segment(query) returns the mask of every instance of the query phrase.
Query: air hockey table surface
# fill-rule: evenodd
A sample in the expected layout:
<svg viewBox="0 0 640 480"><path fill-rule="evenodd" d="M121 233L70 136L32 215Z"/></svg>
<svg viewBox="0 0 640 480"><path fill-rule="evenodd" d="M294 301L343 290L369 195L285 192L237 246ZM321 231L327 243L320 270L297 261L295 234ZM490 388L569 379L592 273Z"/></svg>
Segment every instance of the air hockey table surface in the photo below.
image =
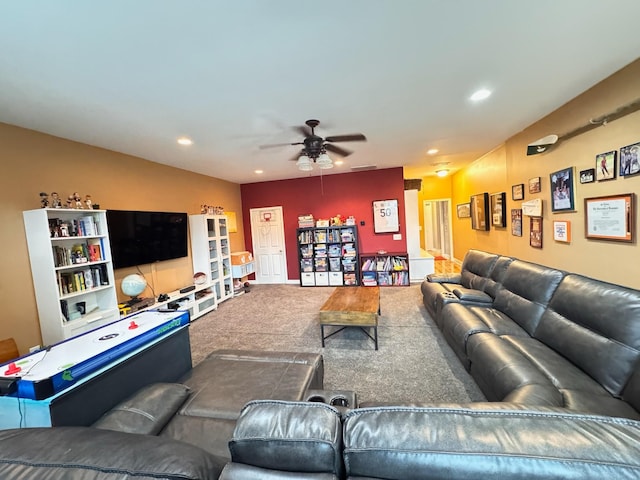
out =
<svg viewBox="0 0 640 480"><path fill-rule="evenodd" d="M10 396L38 400L49 397L67 388L106 365L152 341L188 324L190 315L185 311L173 311L147 310L106 325L38 351L24 356L0 366L0 376L6 381L13 378L17 379L17 389Z"/></svg>

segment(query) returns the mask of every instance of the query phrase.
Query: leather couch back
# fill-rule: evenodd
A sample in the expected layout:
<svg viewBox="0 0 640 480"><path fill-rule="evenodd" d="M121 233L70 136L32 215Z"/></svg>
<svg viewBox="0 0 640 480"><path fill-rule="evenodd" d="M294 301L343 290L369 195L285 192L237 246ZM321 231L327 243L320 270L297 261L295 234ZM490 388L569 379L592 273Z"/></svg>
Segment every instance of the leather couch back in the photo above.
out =
<svg viewBox="0 0 640 480"><path fill-rule="evenodd" d="M461 267L461 284L466 288L474 289L484 291L486 281L494 265L498 258L498 255L471 249L466 254Z"/></svg>
<svg viewBox="0 0 640 480"><path fill-rule="evenodd" d="M316 402L293 402L270 400L259 400L248 403L242 410L229 445L233 467L225 468L226 472L222 478L235 479L244 478L246 472L236 465L243 464L261 469L305 473L294 478L324 478L333 476L340 477L343 473L342 450L342 426L340 414L335 408Z"/></svg>
<svg viewBox="0 0 640 480"><path fill-rule="evenodd" d="M535 331L548 303L559 284L565 274L564 272L536 264L515 259L507 268L501 288L497 292L494 302L493 307L507 315L516 322L531 335Z"/></svg>
<svg viewBox="0 0 640 480"><path fill-rule="evenodd" d="M625 386L640 363L640 292L638 291L575 274L568 274L562 281L553 296L533 336L560 353L596 380L614 396L620 396ZM635 398L628 398L629 402L638 410L640 401L636 393ZM627 393L632 393L633 387Z"/></svg>
<svg viewBox="0 0 640 480"><path fill-rule="evenodd" d="M496 261L485 283L484 291L495 299L498 292L501 287L509 265L515 260L512 257L500 256Z"/></svg>

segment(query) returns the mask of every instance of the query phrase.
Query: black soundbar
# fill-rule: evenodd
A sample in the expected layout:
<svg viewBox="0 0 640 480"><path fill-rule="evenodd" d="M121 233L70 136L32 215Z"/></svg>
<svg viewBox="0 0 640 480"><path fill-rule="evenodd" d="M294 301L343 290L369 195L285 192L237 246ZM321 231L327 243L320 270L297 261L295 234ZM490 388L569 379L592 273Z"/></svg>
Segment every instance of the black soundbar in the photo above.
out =
<svg viewBox="0 0 640 480"><path fill-rule="evenodd" d="M181 293L186 293L191 291L195 289L195 285L191 285L183 288L178 291Z"/></svg>

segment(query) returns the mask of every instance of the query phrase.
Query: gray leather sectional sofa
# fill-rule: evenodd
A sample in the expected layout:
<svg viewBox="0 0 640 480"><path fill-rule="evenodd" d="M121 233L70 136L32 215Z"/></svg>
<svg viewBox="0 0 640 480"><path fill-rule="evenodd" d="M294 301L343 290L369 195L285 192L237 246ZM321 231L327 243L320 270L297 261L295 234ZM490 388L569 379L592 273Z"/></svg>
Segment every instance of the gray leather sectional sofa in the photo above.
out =
<svg viewBox="0 0 640 480"><path fill-rule="evenodd" d="M460 275L430 276L421 286L424 304L451 346L483 390L489 402L460 405L430 405L420 404L348 409L307 401L323 392L323 356L305 353L216 351L176 383L151 384L106 413L92 426L0 431L0 478L14 480L63 478L72 480L205 479L241 480L258 479L429 479L467 480L485 478L499 480L604 479L640 479L640 295L638 291L503 256L472 250L465 257Z"/></svg>
<svg viewBox="0 0 640 480"><path fill-rule="evenodd" d="M463 261L460 275L429 275L421 285L424 304L452 348L490 401L507 402L539 407L558 407L584 413L640 419L640 291L508 257L470 249Z"/></svg>

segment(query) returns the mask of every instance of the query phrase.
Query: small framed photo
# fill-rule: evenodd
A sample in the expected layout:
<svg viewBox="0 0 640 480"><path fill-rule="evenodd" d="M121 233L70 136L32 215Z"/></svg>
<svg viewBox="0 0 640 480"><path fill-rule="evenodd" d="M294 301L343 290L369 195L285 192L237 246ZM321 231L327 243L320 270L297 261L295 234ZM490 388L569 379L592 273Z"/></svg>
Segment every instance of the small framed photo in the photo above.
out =
<svg viewBox="0 0 640 480"><path fill-rule="evenodd" d="M611 151L596 155L596 163L595 167L596 173L596 180L601 181L612 180L616 178L616 161L617 151Z"/></svg>
<svg viewBox="0 0 640 480"><path fill-rule="evenodd" d="M543 239L542 232L542 217L530 217L530 246L536 248L542 248L542 243Z"/></svg>
<svg viewBox="0 0 640 480"><path fill-rule="evenodd" d="M495 194L491 194L490 199L491 216L492 220L492 225L496 227L506 227L506 193L504 192Z"/></svg>
<svg viewBox="0 0 640 480"><path fill-rule="evenodd" d="M571 225L570 221L553 221L553 239L558 242L570 243L571 239Z"/></svg>
<svg viewBox="0 0 640 480"><path fill-rule="evenodd" d="M581 184L592 183L595 181L595 170L596 169L592 168L591 169L581 170L580 173L580 182Z"/></svg>
<svg viewBox="0 0 640 480"><path fill-rule="evenodd" d="M640 173L640 142L620 148L620 163L619 176L628 176Z"/></svg>
<svg viewBox="0 0 640 480"><path fill-rule="evenodd" d="M562 170L557 171L550 174L551 195L552 205L551 203L552 212L569 211L574 211L574 198L573 175L573 167L569 167Z"/></svg>
<svg viewBox="0 0 640 480"><path fill-rule="evenodd" d="M457 207L457 217L460 218L470 218L471 216L471 210L470 203L464 203L462 204L458 204Z"/></svg>
<svg viewBox="0 0 640 480"><path fill-rule="evenodd" d="M525 199L524 198L524 184L517 184L512 186L512 200L516 201Z"/></svg>
<svg viewBox="0 0 640 480"><path fill-rule="evenodd" d="M471 211L471 226L473 230L489 231L490 227L489 210L489 194L485 192L480 194L471 195L470 199Z"/></svg>
<svg viewBox="0 0 640 480"><path fill-rule="evenodd" d="M511 232L513 236L522 237L522 209L511 209Z"/></svg>
<svg viewBox="0 0 640 480"><path fill-rule="evenodd" d="M635 214L634 210L635 198L635 194L631 193L621 194L589 198L584 198L585 208L585 235L587 239L608 240L633 243L634 239L634 230Z"/></svg>
<svg viewBox="0 0 640 480"><path fill-rule="evenodd" d="M398 199L393 199L389 200L385 200L373 201L374 233L395 233L399 231L398 203Z"/></svg>
<svg viewBox="0 0 640 480"><path fill-rule="evenodd" d="M528 189L530 194L540 193L541 189L541 177L535 177L528 180Z"/></svg>

